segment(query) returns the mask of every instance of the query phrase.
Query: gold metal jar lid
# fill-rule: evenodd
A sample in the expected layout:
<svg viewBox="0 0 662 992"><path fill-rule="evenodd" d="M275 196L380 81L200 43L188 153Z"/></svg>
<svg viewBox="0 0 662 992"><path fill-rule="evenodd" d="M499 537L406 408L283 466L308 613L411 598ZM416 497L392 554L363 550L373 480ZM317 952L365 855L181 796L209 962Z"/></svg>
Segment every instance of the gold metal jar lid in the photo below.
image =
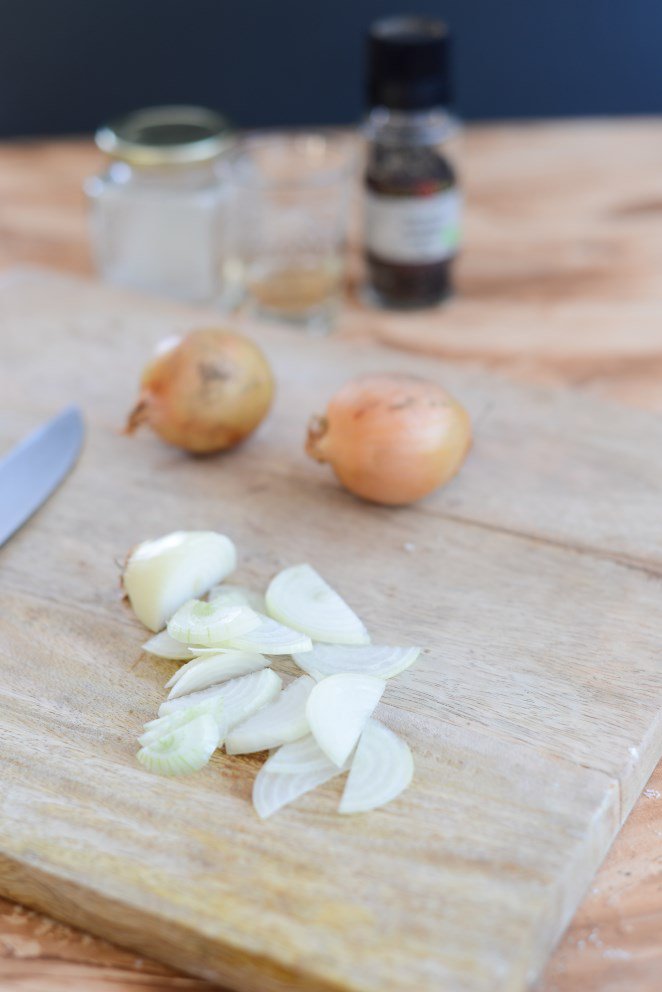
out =
<svg viewBox="0 0 662 992"><path fill-rule="evenodd" d="M228 121L221 115L206 108L183 105L172 105L147 108L133 112L99 129L95 136L96 145L111 157L133 165L150 167L186 165L212 161L227 149L231 132Z"/></svg>

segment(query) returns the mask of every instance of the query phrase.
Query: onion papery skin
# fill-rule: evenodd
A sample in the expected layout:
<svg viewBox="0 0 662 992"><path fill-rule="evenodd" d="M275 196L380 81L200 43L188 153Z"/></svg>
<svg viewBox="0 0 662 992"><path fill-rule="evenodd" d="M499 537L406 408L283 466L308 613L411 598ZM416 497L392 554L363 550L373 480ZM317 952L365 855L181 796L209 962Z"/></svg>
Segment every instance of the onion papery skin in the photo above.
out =
<svg viewBox="0 0 662 992"><path fill-rule="evenodd" d="M225 330L212 328L196 330L162 348L143 371L139 399L128 418L126 433L133 433L141 424L147 424L166 442L196 454L206 454L232 448L252 433L267 415L273 399L274 383L270 367L261 350L247 338Z"/></svg>
<svg viewBox="0 0 662 992"><path fill-rule="evenodd" d="M339 390L331 400L324 417L314 417L309 426L306 451L314 459L331 465L339 481L353 494L375 503L387 505L404 505L417 501L447 482L458 472L471 446L471 423L467 411L438 384L426 379L401 374L364 375L352 380Z"/></svg>

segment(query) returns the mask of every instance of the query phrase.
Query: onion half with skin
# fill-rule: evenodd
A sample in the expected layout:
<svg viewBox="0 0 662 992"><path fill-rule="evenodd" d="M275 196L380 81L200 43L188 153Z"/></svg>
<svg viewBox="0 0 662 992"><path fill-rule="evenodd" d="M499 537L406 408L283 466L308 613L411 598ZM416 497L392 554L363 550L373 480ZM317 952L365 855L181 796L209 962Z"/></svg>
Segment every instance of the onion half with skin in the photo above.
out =
<svg viewBox="0 0 662 992"><path fill-rule="evenodd" d="M338 479L351 493L370 501L387 505L405 505L420 499L447 482L456 474L464 461L471 444L471 423L467 411L437 383L423 378L398 374L364 375L348 382L330 401L325 416L312 418L305 450L314 459L331 465Z"/></svg>
<svg viewBox="0 0 662 992"><path fill-rule="evenodd" d="M176 611L189 600L201 596L235 569L237 558L234 543L226 535L205 531L177 531L154 540L145 541L135 547L128 557L122 578L123 587L138 618L152 631L160 631Z"/></svg>
<svg viewBox="0 0 662 992"><path fill-rule="evenodd" d="M126 433L132 434L141 424L147 424L166 442L194 453L205 454L231 448L248 436L267 415L273 398L274 384L270 367L260 348L247 338L223 329L213 328L193 331L183 338L172 338L163 342L154 358L143 371L139 399L128 418Z"/></svg>

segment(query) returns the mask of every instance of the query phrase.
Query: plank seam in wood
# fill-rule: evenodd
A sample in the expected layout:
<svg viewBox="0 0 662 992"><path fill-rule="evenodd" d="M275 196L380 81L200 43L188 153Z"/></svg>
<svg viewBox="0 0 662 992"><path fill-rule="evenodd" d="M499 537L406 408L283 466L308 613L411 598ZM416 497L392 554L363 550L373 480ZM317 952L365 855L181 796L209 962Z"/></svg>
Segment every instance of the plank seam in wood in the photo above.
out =
<svg viewBox="0 0 662 992"><path fill-rule="evenodd" d="M639 573L658 579L662 579L662 563L658 566L645 560L623 555L619 552L609 552L586 545L570 544L554 538L534 534L499 525L479 521L471 518L434 509L422 505L415 508L418 512L441 519L462 524L495 533L521 539L546 546L566 550L581 555L611 562Z"/></svg>

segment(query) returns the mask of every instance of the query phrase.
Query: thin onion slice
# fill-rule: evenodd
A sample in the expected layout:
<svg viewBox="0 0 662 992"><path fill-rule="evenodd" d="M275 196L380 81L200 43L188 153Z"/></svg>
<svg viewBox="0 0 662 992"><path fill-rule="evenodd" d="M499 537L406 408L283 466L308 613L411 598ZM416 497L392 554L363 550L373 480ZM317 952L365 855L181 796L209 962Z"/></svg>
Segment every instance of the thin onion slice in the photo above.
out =
<svg viewBox="0 0 662 992"><path fill-rule="evenodd" d="M280 747L272 753L262 768L270 773L289 774L305 774L326 769L332 764L320 748L312 734L308 733L306 736Z"/></svg>
<svg viewBox="0 0 662 992"><path fill-rule="evenodd" d="M366 674L385 679L391 678L399 674L414 663L420 654L421 648L372 645L351 646L324 644L315 644L310 652L292 654L299 667L318 680L335 674L348 673Z"/></svg>
<svg viewBox="0 0 662 992"><path fill-rule="evenodd" d="M189 644L208 646L223 646L229 639L244 634L258 626L260 622L259 615L249 607L244 605L225 606L221 604L209 603L198 600L191 600L178 609L167 625L168 633L176 640Z"/></svg>
<svg viewBox="0 0 662 992"><path fill-rule="evenodd" d="M152 637L142 646L143 650L158 657L178 661L190 659L190 651L188 645L176 640L170 636L167 630L163 630Z"/></svg>
<svg viewBox="0 0 662 992"><path fill-rule="evenodd" d="M298 739L308 734L309 730L306 714L306 705L308 697L315 684L314 680L307 676L301 676L286 687L275 701L240 724L234 727L227 737L226 750L228 754L238 754L251 753L275 747Z"/></svg>
<svg viewBox="0 0 662 992"><path fill-rule="evenodd" d="M281 623L307 634L314 640L337 644L367 644L371 640L362 622L344 601L309 564L301 564L281 571L270 583L266 596L268 613Z"/></svg>
<svg viewBox="0 0 662 992"><path fill-rule="evenodd" d="M137 759L147 770L161 775L170 776L181 775L195 772L207 764L219 742L220 734L216 720L210 715L203 714L168 734L161 736L138 751Z"/></svg>
<svg viewBox="0 0 662 992"><path fill-rule="evenodd" d="M284 625L266 615L258 614L260 621L259 625L247 633L231 639L223 646L230 649L262 653L272 655L292 654L293 652L304 653L312 649L312 641L307 635ZM212 649L201 649L191 646L190 651L195 654L209 653Z"/></svg>
<svg viewBox="0 0 662 992"><path fill-rule="evenodd" d="M168 699L174 699L247 674L266 668L270 662L261 654L238 651L229 651L191 660L178 671L168 684L172 686Z"/></svg>
<svg viewBox="0 0 662 992"><path fill-rule="evenodd" d="M223 648L192 648L188 646L187 663L178 668L166 683L164 687L169 689L174 685L195 666L211 657L232 656L236 655L238 652ZM192 650L196 652L195 656L191 655ZM225 681L223 678L217 681ZM208 683L211 685L215 683Z"/></svg>
<svg viewBox="0 0 662 992"><path fill-rule="evenodd" d="M165 701L159 708L159 716L165 716L182 708L211 700L223 699L223 721L228 730L274 700L281 690L282 680L272 669L264 669L189 695Z"/></svg>
<svg viewBox="0 0 662 992"><path fill-rule="evenodd" d="M173 614L188 600L201 596L235 569L237 556L233 542L224 535L207 531L189 532L179 531L139 544L129 556L123 575L123 585L136 615L152 631L160 631Z"/></svg>
<svg viewBox="0 0 662 992"><path fill-rule="evenodd" d="M349 673L333 675L317 683L308 698L306 714L311 731L321 749L335 765L342 766L354 748L367 721L382 696L386 684L384 680L373 676Z"/></svg>
<svg viewBox="0 0 662 992"><path fill-rule="evenodd" d="M138 738L138 742L143 747L176 730L202 715L208 715L215 719L219 732L219 745L224 738L226 729L223 719L223 703L222 699L212 700L183 708L169 715L151 721L145 724L143 734Z"/></svg>
<svg viewBox="0 0 662 992"><path fill-rule="evenodd" d="M207 598L209 602L217 602L226 605L247 605L257 612L263 614L266 610L266 606L264 594L244 586L227 583L221 583L216 585L210 590Z"/></svg>
<svg viewBox="0 0 662 992"><path fill-rule="evenodd" d="M271 759L268 760L258 773L254 781L252 796L254 807L261 818L265 819L299 797L330 780L344 771L327 760L321 752L315 766L303 771L273 772L269 767ZM295 745L287 744L276 753L280 753ZM281 756L281 761L287 760Z"/></svg>
<svg viewBox="0 0 662 992"><path fill-rule="evenodd" d="M392 731L377 720L371 719L367 723L358 744L338 811L343 814L365 812L382 806L396 798L412 781L414 766L412 754L408 745Z"/></svg>

